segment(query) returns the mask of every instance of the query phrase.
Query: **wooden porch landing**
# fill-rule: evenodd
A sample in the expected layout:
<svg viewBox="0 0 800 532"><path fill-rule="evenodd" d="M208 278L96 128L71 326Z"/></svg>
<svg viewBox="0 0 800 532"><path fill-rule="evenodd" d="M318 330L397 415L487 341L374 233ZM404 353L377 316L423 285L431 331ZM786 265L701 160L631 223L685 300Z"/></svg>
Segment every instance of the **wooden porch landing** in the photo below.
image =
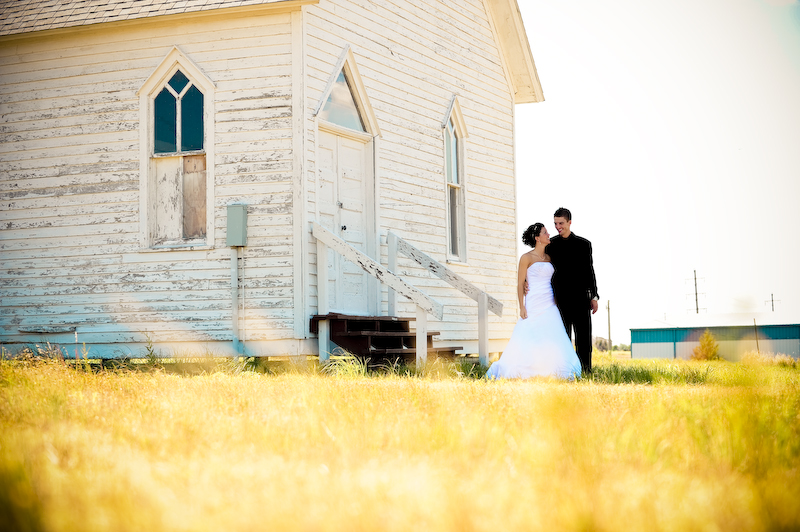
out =
<svg viewBox="0 0 800 532"><path fill-rule="evenodd" d="M403 358L407 362L416 360L416 333L410 330L410 323L416 319L390 316L356 316L331 313L324 315L316 315L311 318L310 329L312 333L318 333L319 320L328 320L330 324L330 340L341 348L358 357L375 360ZM433 336L439 335L439 332L427 331L427 351L429 358L456 358L456 352L463 347L445 347L437 348L433 346Z"/></svg>

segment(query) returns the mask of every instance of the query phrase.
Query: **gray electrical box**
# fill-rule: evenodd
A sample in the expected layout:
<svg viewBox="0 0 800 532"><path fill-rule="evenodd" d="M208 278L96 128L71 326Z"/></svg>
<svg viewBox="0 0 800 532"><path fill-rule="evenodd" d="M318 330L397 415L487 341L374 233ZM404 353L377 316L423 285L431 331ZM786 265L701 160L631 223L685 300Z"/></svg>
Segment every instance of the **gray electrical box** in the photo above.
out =
<svg viewBox="0 0 800 532"><path fill-rule="evenodd" d="M234 247L246 246L247 234L247 205L237 204L227 206L227 246Z"/></svg>

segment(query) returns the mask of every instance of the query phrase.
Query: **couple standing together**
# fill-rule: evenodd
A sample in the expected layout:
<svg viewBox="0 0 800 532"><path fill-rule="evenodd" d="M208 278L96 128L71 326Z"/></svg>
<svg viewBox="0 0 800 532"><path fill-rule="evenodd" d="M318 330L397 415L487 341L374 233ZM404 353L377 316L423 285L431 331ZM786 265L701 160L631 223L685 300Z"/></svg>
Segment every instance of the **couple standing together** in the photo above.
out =
<svg viewBox="0 0 800 532"><path fill-rule="evenodd" d="M518 295L520 307L520 318L515 326L510 340L500 359L490 366L487 378L526 378L538 376L552 376L569 379L591 374L592 339L591 330L591 315L598 310L598 297L592 257L591 243L571 232L571 212L563 207L554 212L554 221L558 235L551 239L543 223L532 224L523 234L522 241L533 249L520 257L518 276ZM577 351L573 348L571 340L573 329Z"/></svg>

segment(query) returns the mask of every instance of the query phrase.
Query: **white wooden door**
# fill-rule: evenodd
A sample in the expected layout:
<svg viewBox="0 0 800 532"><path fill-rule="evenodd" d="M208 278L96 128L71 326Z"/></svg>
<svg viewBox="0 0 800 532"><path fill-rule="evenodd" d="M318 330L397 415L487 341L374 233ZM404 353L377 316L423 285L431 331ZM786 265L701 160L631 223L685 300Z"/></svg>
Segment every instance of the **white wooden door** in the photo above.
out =
<svg viewBox="0 0 800 532"><path fill-rule="evenodd" d="M370 241L372 233L369 215L372 209L367 199L372 189L370 182L372 174L369 142L320 130L318 151L319 161L319 215L321 224L356 249L371 256ZM370 307L370 278L360 267L346 260L339 254L329 251L328 261L329 279L328 290L330 311L356 315L368 315L373 311Z"/></svg>

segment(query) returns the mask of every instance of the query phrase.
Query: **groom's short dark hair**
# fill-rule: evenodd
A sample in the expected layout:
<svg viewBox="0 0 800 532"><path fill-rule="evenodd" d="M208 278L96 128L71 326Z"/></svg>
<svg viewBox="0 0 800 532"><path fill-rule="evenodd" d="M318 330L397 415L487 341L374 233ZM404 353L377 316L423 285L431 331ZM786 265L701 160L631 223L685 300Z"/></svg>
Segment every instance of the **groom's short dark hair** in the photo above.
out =
<svg viewBox="0 0 800 532"><path fill-rule="evenodd" d="M563 207L561 207L556 210L554 214L554 218L557 217L561 217L568 221L571 221L571 212L567 209Z"/></svg>

